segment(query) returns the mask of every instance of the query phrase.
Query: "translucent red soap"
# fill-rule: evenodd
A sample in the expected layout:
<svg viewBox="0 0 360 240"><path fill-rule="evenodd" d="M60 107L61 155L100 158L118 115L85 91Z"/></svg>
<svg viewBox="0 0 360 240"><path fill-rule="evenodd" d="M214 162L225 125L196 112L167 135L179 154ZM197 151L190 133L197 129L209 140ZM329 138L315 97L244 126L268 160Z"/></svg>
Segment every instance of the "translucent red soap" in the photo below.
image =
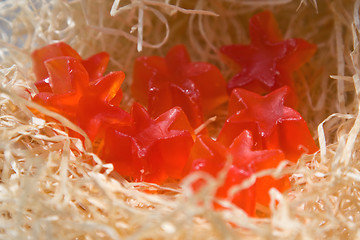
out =
<svg viewBox="0 0 360 240"><path fill-rule="evenodd" d="M122 92L120 88L125 76L123 72L116 72L103 76L110 57L106 52L99 53L85 60L81 59L79 54L67 44L61 42L46 46L37 50L32 53L33 67L37 82L35 82L39 92L34 98L34 100L67 117L76 123L76 113L78 109L78 104L81 98L85 96L90 97L97 98L102 101L106 101L114 105L118 105L121 102ZM97 93L102 92L102 94Z"/></svg>
<svg viewBox="0 0 360 240"><path fill-rule="evenodd" d="M37 81L35 84L40 92L48 92L52 90L49 84L51 84L48 79L49 73L46 64L46 60L53 59L59 57L68 57L73 58L78 60L86 70L89 76L90 81L94 80L102 76L105 72L109 59L109 54L105 52L101 52L92 56L87 59L82 59L80 55L72 48L64 42L57 43L51 44L39 49L35 50L31 55L33 64L33 70L35 74Z"/></svg>
<svg viewBox="0 0 360 240"><path fill-rule="evenodd" d="M250 130L253 134L256 147L267 149L279 149L283 151L287 159L296 162L299 157L305 153L313 153L318 150L305 121L298 112L291 108L286 106L286 100L289 94L289 87L282 87L264 96L258 94L250 91L238 88L233 91L230 98L229 109L229 116L222 128L218 137L218 141L228 147L232 142L243 130Z"/></svg>
<svg viewBox="0 0 360 240"><path fill-rule="evenodd" d="M255 15L250 19L249 26L249 30L251 41L249 45L236 44L224 46L220 48L220 52L228 59L237 65L239 71L229 82L227 86L229 95L234 88L243 88L257 93L262 95L270 92L282 86L287 86L294 91L294 84L292 75L294 71L299 69L302 65L309 61L317 49L316 45L310 43L302 39L297 38L284 40L273 15L270 11L264 11ZM296 106L297 99L294 93L291 97L292 106Z"/></svg>
<svg viewBox="0 0 360 240"><path fill-rule="evenodd" d="M173 108L164 113L154 120L149 115L145 108L136 103L132 106L130 124L124 125L113 125L106 133L104 140L104 149L101 156L105 161L113 163L115 170L124 176L130 176L133 181L142 181L159 183L169 179L181 179L191 148L193 144L192 131L184 113L180 108Z"/></svg>
<svg viewBox="0 0 360 240"><path fill-rule="evenodd" d="M153 56L136 58L135 63L131 91L135 99L148 108L150 115L154 117L157 116L173 107L177 106L181 107L186 114L192 126L195 128L203 123L204 115L209 115L213 109L227 101L226 87L226 83L218 68L209 63L201 62L192 62L184 45L177 45L170 49L165 57Z"/></svg>
<svg viewBox="0 0 360 240"><path fill-rule="evenodd" d="M279 163L284 160L284 155L281 150L262 150L255 147L251 133L246 130L237 136L229 147L226 147L220 143L213 140L207 136L199 136L193 148L191 155L192 164L190 172L199 171L199 170L207 172L216 177L224 167L229 157L232 157L232 162L223 184L218 190L216 194L217 198L226 198L231 200L235 204L251 215L255 215L255 206L256 202L267 206L269 202L268 192L272 186L281 191L286 190L289 186L289 180L285 177L276 181L273 177L264 177L258 178L254 184L249 187L237 192L231 197L229 194L229 189L240 184L247 179L253 174L259 171L271 168L276 168ZM199 189L204 183L202 181L195 183L195 189Z"/></svg>

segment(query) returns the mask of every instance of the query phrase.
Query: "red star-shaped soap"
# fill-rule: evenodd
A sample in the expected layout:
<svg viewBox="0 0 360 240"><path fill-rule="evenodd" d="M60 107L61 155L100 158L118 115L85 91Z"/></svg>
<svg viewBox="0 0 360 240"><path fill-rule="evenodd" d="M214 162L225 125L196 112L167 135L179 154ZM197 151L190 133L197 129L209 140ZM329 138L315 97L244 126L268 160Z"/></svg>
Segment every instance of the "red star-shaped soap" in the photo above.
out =
<svg viewBox="0 0 360 240"><path fill-rule="evenodd" d="M294 85L292 76L293 71L297 70L311 58L317 49L315 45L308 42L302 39L289 39L283 40L282 36L275 19L270 11L264 11L253 16L250 20L249 25L249 29L251 41L250 45L229 45L221 47L220 52L226 57L238 65L240 72L235 75L229 82L227 87L229 94L235 88L244 88L262 95L270 92L282 86L286 85L293 89ZM296 97L292 96L293 105L296 105Z"/></svg>
<svg viewBox="0 0 360 240"><path fill-rule="evenodd" d="M230 97L229 110L229 117L222 128L217 140L228 147L236 137L245 129L249 130L253 133L256 147L266 149L281 149L284 153L286 158L295 162L304 153L312 153L318 150L318 149L311 135L306 123L299 113L293 109L284 105L289 92L289 87L282 87L264 96L242 89L235 89Z"/></svg>
<svg viewBox="0 0 360 240"><path fill-rule="evenodd" d="M88 74L90 82L99 78L102 77L105 72L107 65L109 61L109 54L105 52L101 52L94 55L85 60L72 48L67 44L63 42L51 44L44 47L36 50L31 54L33 65L33 70L35 74L37 81L35 84L40 92L50 92L51 88L49 84L49 73L46 65L46 61L54 58L61 57L71 57L76 59L80 61L83 66Z"/></svg>
<svg viewBox="0 0 360 240"><path fill-rule="evenodd" d="M228 148L204 135L198 137L191 153L192 166L190 172L199 171L199 170L207 172L215 176L224 168L228 156L232 156L233 161L228 172L223 185L217 191L216 196L220 198L229 198L229 189L235 185L243 183L241 182L248 178L253 174L259 171L272 168L276 168L279 163L284 159L284 154L279 150L253 150L254 145L251 133L248 131L244 131L238 136ZM289 186L289 181L287 177L277 180L271 177L262 177L257 179L255 184L235 194L231 201L251 215L255 215L255 203L257 202L264 205L268 205L269 201L268 191L272 186L282 191L286 190ZM203 183L201 181L194 184L194 189L199 189Z"/></svg>
<svg viewBox="0 0 360 240"><path fill-rule="evenodd" d="M130 177L133 181L144 181L158 183L171 179L177 180L181 178L185 166L187 162L190 151L193 144L192 129L189 124L186 117L180 107L172 108L155 119L151 118L144 107L136 103L132 106L131 115L131 119L129 125L115 125L107 131L105 135L103 151L100 156L107 162L113 163L115 170L124 176Z"/></svg>
<svg viewBox="0 0 360 240"><path fill-rule="evenodd" d="M39 93L34 96L34 100L52 110L61 114L80 126L89 136L91 140L102 138L106 130L111 124L129 122L131 116L119 107L122 96L121 85L125 77L124 73L120 71L110 73L103 77L108 60L108 53L102 53L97 54L84 61L71 47L64 43L59 43L50 45L35 51L32 55L34 63L34 70L38 79L37 85Z"/></svg>
<svg viewBox="0 0 360 240"><path fill-rule="evenodd" d="M285 159L284 153L278 149L266 150L257 149L254 145L254 141L251 132L246 130L237 137L229 147L229 151L233 157L234 165L239 166L247 166L255 172L268 169L275 168ZM255 186L256 197L256 202L266 206L268 206L270 199L268 192L272 187L276 188L281 192L287 190L290 186L289 180L287 176L279 179L275 179L270 176L265 176L263 177L257 178Z"/></svg>
<svg viewBox="0 0 360 240"><path fill-rule="evenodd" d="M218 68L211 64L203 62L192 62L184 45L177 45L169 50L165 58L154 56L137 58L135 62L133 78L133 83L131 89L134 98L147 107L151 116L155 117L175 106L181 107L188 117L191 124L194 128L202 124L204 115L210 115L212 110L222 104L227 100L226 89L226 83Z"/></svg>
<svg viewBox="0 0 360 240"><path fill-rule="evenodd" d="M79 102L82 97L87 96L87 98L92 97L112 105L119 105L122 97L122 92L120 88L125 76L123 72L113 72L103 77L90 81L88 72L83 65L81 60L71 57L57 57L47 60L44 64L48 72L49 89L41 88L37 90L41 91L34 97L34 101L42 104L76 122L76 114Z"/></svg>

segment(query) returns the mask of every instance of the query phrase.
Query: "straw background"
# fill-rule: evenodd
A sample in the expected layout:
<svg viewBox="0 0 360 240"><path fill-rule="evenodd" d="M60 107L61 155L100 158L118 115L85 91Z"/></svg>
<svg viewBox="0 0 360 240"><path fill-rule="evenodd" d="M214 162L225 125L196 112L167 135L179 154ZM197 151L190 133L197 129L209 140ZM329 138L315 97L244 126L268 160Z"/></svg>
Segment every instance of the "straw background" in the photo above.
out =
<svg viewBox="0 0 360 240"><path fill-rule="evenodd" d="M0 6L0 239L249 239L360 239L360 144L359 139L360 125L359 100L360 82L359 15L360 1L344 0L195 0L23 0L2 0ZM66 41L85 58L100 51L107 51L111 56L108 71L122 70L126 74L122 107L128 109L133 101L129 92L134 58L144 55L164 55L173 45L181 43L186 45L194 61L206 61L218 65L227 80L234 74L220 59L217 51L222 45L249 42L247 22L253 14L266 9L271 10L278 21L285 38L301 38L318 45L318 51L308 64L294 74L300 102L300 110L321 150L313 155L303 156L296 165L281 165L276 169L261 171L234 189L248 187L258 176L271 175L279 177L286 173L291 175L292 189L284 194L271 190L272 203L269 209L258 207L259 218L250 218L239 209L227 202L221 202L229 209L220 211L212 210L213 195L222 178L209 178L207 187L197 194L193 194L189 185L192 180L201 177L201 174L190 175L179 184L161 186L145 183L131 183L111 172L113 166L103 163L93 152L90 145L68 136L65 127L83 132L65 118L29 101L30 95L36 93L30 55L34 49L59 41ZM214 136L224 122L226 107L218 109L218 119L210 125ZM46 121L30 112L28 107L36 109L43 115L52 116L57 122ZM198 201L205 202L200 208Z"/></svg>

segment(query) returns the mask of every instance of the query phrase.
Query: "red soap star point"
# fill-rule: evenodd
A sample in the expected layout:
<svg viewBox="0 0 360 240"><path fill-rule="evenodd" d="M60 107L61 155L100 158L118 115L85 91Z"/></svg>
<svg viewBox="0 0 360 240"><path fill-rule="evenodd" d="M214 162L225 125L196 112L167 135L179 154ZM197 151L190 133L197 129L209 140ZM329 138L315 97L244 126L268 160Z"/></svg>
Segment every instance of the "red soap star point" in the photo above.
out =
<svg viewBox="0 0 360 240"><path fill-rule="evenodd" d="M88 72L90 81L96 80L97 79L103 76L107 67L109 60L110 57L108 53L104 52L100 52L92 56L87 59L83 60L82 61L83 66L85 67Z"/></svg>
<svg viewBox="0 0 360 240"><path fill-rule="evenodd" d="M51 44L33 51L31 55L32 60L33 64L33 70L35 74L37 80L40 81L48 77L48 72L45 66L45 61L50 59L52 58L66 56L72 57L80 60L81 56L72 48L70 46L63 42L59 42L57 43Z"/></svg>

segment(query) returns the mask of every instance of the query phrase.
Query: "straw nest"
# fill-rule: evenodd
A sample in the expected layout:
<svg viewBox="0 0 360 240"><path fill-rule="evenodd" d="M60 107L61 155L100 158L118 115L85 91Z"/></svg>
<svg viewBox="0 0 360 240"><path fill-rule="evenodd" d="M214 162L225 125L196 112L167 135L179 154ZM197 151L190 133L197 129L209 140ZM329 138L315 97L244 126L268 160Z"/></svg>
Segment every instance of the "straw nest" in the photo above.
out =
<svg viewBox="0 0 360 240"><path fill-rule="evenodd" d="M360 193L359 134L360 128L359 95L360 87L359 36L360 24L359 15L360 1L270 0L182 0L117 0L113 1L75 0L5 0L0 2L0 195L0 239L248 239L347 239L360 238ZM309 63L295 74L301 112L320 147L320 151L312 155L303 156L296 165L282 165L277 168L258 173L238 187L248 187L258 176L291 174L292 188L284 194L270 190L272 201L269 209L257 209L262 218L250 218L240 209L226 202L222 202L227 208L216 212L212 207L214 192L222 178L208 180L207 187L197 194L192 192L189 183L200 175L190 175L178 185L161 186L145 183L128 182L112 172L112 165L103 163L91 150L90 146L68 136L66 128L82 131L63 117L30 102L29 97L35 90L30 55L34 49L60 40L68 43L85 58L99 51L108 51L112 57L108 71L123 70L127 77L123 87L125 94L122 107L128 108L132 100L128 90L134 58L143 55L164 55L171 46L182 42L187 46L193 60L211 62L220 68L228 80L232 73L220 60L217 51L220 46L233 43L245 43L249 41L247 28L248 20L253 14L269 8L274 14L285 37L299 37L318 45L318 51ZM35 108L59 121L49 122L33 115L27 107ZM211 124L214 129L219 128L222 118L220 113L219 121ZM198 206L200 199L205 204Z"/></svg>

